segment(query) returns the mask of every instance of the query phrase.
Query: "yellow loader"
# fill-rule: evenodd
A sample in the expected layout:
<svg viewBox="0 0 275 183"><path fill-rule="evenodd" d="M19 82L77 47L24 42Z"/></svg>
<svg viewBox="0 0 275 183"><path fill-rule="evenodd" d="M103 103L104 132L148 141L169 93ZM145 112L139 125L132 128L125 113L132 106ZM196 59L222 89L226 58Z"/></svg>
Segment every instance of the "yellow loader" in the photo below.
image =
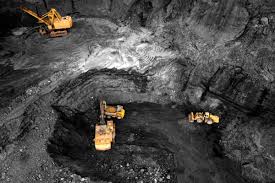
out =
<svg viewBox="0 0 275 183"><path fill-rule="evenodd" d="M195 121L199 123L205 123L210 125L214 123L219 123L219 117L215 115L211 114L208 112L197 112L195 113L191 112L188 116L189 122L191 122L191 123Z"/></svg>
<svg viewBox="0 0 275 183"><path fill-rule="evenodd" d="M106 104L106 101L101 101L102 104L104 108L104 116L108 118L112 118L111 117L115 118L120 119L124 118L125 112L124 108L122 108L124 107L120 105L114 106L110 106Z"/></svg>

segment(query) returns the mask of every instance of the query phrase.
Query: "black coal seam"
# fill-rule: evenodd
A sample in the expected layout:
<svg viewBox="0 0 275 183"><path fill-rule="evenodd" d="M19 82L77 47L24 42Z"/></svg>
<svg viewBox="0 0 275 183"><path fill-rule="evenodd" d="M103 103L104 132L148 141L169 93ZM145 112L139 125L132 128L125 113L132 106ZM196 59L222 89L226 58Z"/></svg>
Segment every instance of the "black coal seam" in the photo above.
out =
<svg viewBox="0 0 275 183"><path fill-rule="evenodd" d="M209 89L208 93L215 96L216 97L229 104L236 109L242 112L247 114L251 114L255 112L255 109L249 108L238 104L234 102L228 98L223 96L223 95L216 93L210 90ZM265 108L265 113L263 113L256 115L259 116L265 117L265 115L263 114L266 114L268 112L273 115L275 115L275 111L272 110L268 108Z"/></svg>
<svg viewBox="0 0 275 183"><path fill-rule="evenodd" d="M249 31L250 30L250 26L252 22L252 21L255 16L252 16L246 7L244 7L248 13L249 18L248 19L247 24L245 26L245 28L244 28L242 33L232 41L238 41L243 39L241 38L244 38Z"/></svg>
<svg viewBox="0 0 275 183"><path fill-rule="evenodd" d="M202 83L202 84L205 88L204 92L203 92L201 97L201 101L204 101L206 96L208 92L209 90L210 92L210 87L212 82L216 80L218 74L219 74L224 71L225 67L219 67L213 75L208 79L207 83Z"/></svg>
<svg viewBox="0 0 275 183"><path fill-rule="evenodd" d="M0 69L1 69L0 73L0 77L2 78L8 75L12 72L14 71L12 66L8 65L9 66L1 66L0 64Z"/></svg>
<svg viewBox="0 0 275 183"><path fill-rule="evenodd" d="M256 116L266 111L270 112L270 111L274 112L273 111L269 109L264 106L263 107L263 102L268 98L266 97L270 94L270 90L268 88L264 88L261 92L258 100L255 107L252 109L252 113L251 114Z"/></svg>
<svg viewBox="0 0 275 183"><path fill-rule="evenodd" d="M187 77L187 79L185 83L184 82L181 90L182 92L186 90L190 81L195 69L196 69L196 65L194 66L193 67L190 71Z"/></svg>
<svg viewBox="0 0 275 183"><path fill-rule="evenodd" d="M224 88L223 92L230 90L229 91L229 92L233 92L233 90L235 90L239 84L240 84L246 80L247 78L248 80L248 74L245 74L241 72L242 73L237 73L235 72L233 77L230 77L229 80L229 85L228 83L227 87ZM237 76L242 76L239 78L237 78Z"/></svg>
<svg viewBox="0 0 275 183"><path fill-rule="evenodd" d="M73 80L66 82L59 87L60 88L56 90L56 93L59 95L64 92L66 93L67 90L71 90L70 91L82 85L94 76L102 75L113 76L119 76L127 79L134 82L140 89L141 87L142 92L145 92L147 87L147 83L148 81L146 76L141 74L137 72L132 72L130 73L124 70L112 69L103 69L99 70L95 69L92 69L87 72L80 75L80 76Z"/></svg>
<svg viewBox="0 0 275 183"><path fill-rule="evenodd" d="M155 145L157 144L153 142L149 144L138 142L133 143L135 144L131 143L124 142L122 143L117 143L117 142L114 144L129 145L136 145L144 147L153 147L159 149L161 149L167 151L171 153L174 153L174 151L177 151L180 149L176 147L172 144L168 142L168 139L166 143L164 144L166 145L161 144ZM170 149L169 149L165 147L170 147ZM172 149L173 151L169 150Z"/></svg>
<svg viewBox="0 0 275 183"><path fill-rule="evenodd" d="M3 130L2 134L0 136L0 147L4 148L8 145L13 143L14 141L18 141L24 138L24 136L26 136L32 128L33 124L34 118L32 115L30 118L28 112L24 112L23 115L24 117L21 122L19 128L19 132L14 138L10 137L9 133L13 133L5 126L7 125L2 125L0 128L0 132ZM29 109L25 110L28 111L28 110Z"/></svg>
<svg viewBox="0 0 275 183"><path fill-rule="evenodd" d="M132 14L133 14L136 9L136 8L141 1L142 0L137 0L132 3L131 4L131 5L128 11L127 12L125 17L128 18L130 18Z"/></svg>
<svg viewBox="0 0 275 183"><path fill-rule="evenodd" d="M3 150L8 144L12 143L10 138L9 137L8 133L10 132L5 125L2 125L0 128L0 133L1 131L0 138L0 146Z"/></svg>
<svg viewBox="0 0 275 183"><path fill-rule="evenodd" d="M229 98L225 97L221 94L216 93L210 90L208 90L208 93L215 96L216 97L229 104L240 111L246 113L248 113L252 111L253 110L247 107L245 107L236 103L231 101Z"/></svg>
<svg viewBox="0 0 275 183"><path fill-rule="evenodd" d="M167 9L168 5L172 2L172 0L168 0L165 4L164 2L164 7L163 8L165 13L167 13Z"/></svg>
<svg viewBox="0 0 275 183"><path fill-rule="evenodd" d="M152 11L150 15L147 17L150 18L152 19L153 15L160 11L161 9L165 9L170 3L172 0L168 0L168 1L166 4L165 2L160 6L156 9Z"/></svg>

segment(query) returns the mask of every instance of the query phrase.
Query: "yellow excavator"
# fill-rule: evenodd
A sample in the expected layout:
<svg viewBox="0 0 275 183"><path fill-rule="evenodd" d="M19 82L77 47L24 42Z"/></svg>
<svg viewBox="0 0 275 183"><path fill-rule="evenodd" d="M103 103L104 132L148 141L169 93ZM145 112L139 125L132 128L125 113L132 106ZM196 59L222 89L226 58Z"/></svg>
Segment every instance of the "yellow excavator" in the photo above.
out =
<svg viewBox="0 0 275 183"><path fill-rule="evenodd" d="M191 122L191 123L195 121L199 123L203 123L203 122L210 125L214 123L219 123L219 117L215 115L211 114L208 112L197 112L195 113L191 112L188 116L189 122Z"/></svg>
<svg viewBox="0 0 275 183"><path fill-rule="evenodd" d="M123 106L119 106L119 105L115 107L113 106L109 106L105 103L107 102L102 100L100 102L100 120L99 124L96 124L95 131L95 139L94 137L95 146L96 150L101 151L103 151L110 150L113 142L114 142L115 138L115 125L113 121L114 120L107 120L107 122L105 122L105 118L108 117L114 117L118 119L122 119L123 118L125 114L125 109L124 111Z"/></svg>
<svg viewBox="0 0 275 183"><path fill-rule="evenodd" d="M29 9L21 6L20 9L25 12L34 17L37 19L39 24L43 24L44 25L39 28L39 32L42 36L43 35L49 34L50 37L60 37L64 36L68 34L68 30L72 27L73 22L71 16L66 16L62 17L54 8L51 8L50 11L41 16Z"/></svg>

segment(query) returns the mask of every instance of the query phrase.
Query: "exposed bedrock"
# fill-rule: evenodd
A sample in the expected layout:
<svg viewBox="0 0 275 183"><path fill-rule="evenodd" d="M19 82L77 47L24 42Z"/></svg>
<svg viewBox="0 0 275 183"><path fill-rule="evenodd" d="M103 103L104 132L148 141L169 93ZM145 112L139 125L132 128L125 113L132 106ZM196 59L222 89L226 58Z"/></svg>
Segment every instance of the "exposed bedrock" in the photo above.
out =
<svg viewBox="0 0 275 183"><path fill-rule="evenodd" d="M113 69L99 70L90 70L75 80L63 84L68 90L64 95L62 91L60 95L63 99L59 101L60 105L64 99L67 104L69 100L77 108L80 102L83 107L83 101L92 96L101 96L115 103L140 102L151 102L163 104L168 104L172 102L181 102L179 97L185 81L185 75L187 74L180 62L172 61L150 70L143 74L141 74L135 71L126 71ZM75 92L76 94L84 97L77 96L78 100L74 100ZM80 89L83 92L79 92Z"/></svg>
<svg viewBox="0 0 275 183"><path fill-rule="evenodd" d="M274 149L270 147L274 147L274 123L272 122L274 119L274 86L270 85L270 83L263 80L258 81L240 68L229 67L225 68L219 67L213 75L202 81L201 86L189 86L184 92L190 103L202 109L209 109L213 111L222 112L221 116L227 118L222 125L222 135L220 143L223 146L225 155L240 163L242 167L242 174L249 179L256 180L262 182L270 182L274 181Z"/></svg>
<svg viewBox="0 0 275 183"><path fill-rule="evenodd" d="M240 3L242 2L234 0L230 1L225 0L217 1L213 1L200 1L195 4L191 12L191 15L187 21L195 32L206 39L210 38L216 40L220 42L224 42L232 40L236 38L242 34L248 22L249 15L245 7Z"/></svg>
<svg viewBox="0 0 275 183"><path fill-rule="evenodd" d="M272 105L274 102L274 91L273 86L271 83L260 77L259 78L252 76L246 71L241 67L227 66L221 66L205 77L201 78L196 74L191 78L189 87L185 92L187 97L189 97L191 103L196 104L202 103L208 100L208 96L213 97L221 101L226 104L229 104L241 111L256 116L266 114L274 115L274 106ZM194 91L195 95L190 94L190 92ZM201 74L203 73L198 71L196 72Z"/></svg>
<svg viewBox="0 0 275 183"><path fill-rule="evenodd" d="M239 117L231 121L223 131L223 133L221 141L224 147L224 152L227 156L236 161L239 162L242 168L242 175L252 180L263 182L274 182L274 168L275 164L274 159L274 124L271 123L271 119L254 118L254 119Z"/></svg>
<svg viewBox="0 0 275 183"><path fill-rule="evenodd" d="M9 48L7 52L1 52L1 69L0 74L3 84L1 89L2 99L0 108L10 102L10 96L19 96L27 88L38 83L43 74L35 70L43 68L61 70L65 68L71 71L85 72L79 76L63 83L52 94L54 101L46 104L60 106L64 110L69 107L67 112L57 110L61 115L56 125L67 125L64 119L69 112L74 110L74 115L88 110L94 99L102 97L112 103L150 102L161 104L172 104L172 108L183 107L185 112L194 111L208 111L221 116L221 123L214 128L215 144L222 157L226 156L238 164L241 168L241 174L247 181L266 182L275 182L275 176L275 148L274 144L275 130L274 124L275 114L275 87L274 83L275 71L275 52L274 48L275 16L274 12L275 6L274 0L261 1L257 0L200 0L196 1L186 0L88 0L57 1L47 0L47 7L42 1L28 0L20 1L5 1L6 9L0 8L1 19L8 19L12 22L8 25L1 20L1 26L10 29L22 25L27 26L35 21L15 8L22 4L35 10L36 5L41 14L48 7L55 7L63 15L68 14L73 16L75 23L68 38L52 40L39 38L36 34L31 35L21 47L1 45L0 49ZM36 110L40 104L37 102L26 109L20 117L14 118L0 125L0 151L8 154L11 144L19 140L31 131L33 124L37 119L33 117L35 113L42 113L42 110ZM156 148L149 151L142 149L146 153L156 153ZM74 143L83 142L83 138L79 137ZM50 82L58 80L58 73ZM19 38L14 38L13 43L18 43ZM85 124L90 119L80 119ZM53 151L57 151L58 147L53 147ZM113 19L112 22L103 18ZM74 125L74 120L68 121ZM20 14L18 19L13 17ZM16 70L15 74L8 74ZM12 80L12 84L5 84ZM67 151L66 147L60 151ZM207 172L207 176L214 173ZM78 116L71 117L77 120ZM57 135L57 139L63 137ZM26 84L21 87L20 83Z"/></svg>
<svg viewBox="0 0 275 183"><path fill-rule="evenodd" d="M274 86L269 82L264 79L259 80L259 77L252 76L241 68L237 67L218 67L210 76L206 77L199 81L200 85L188 86L184 93L187 99L192 105L199 106L203 109L211 110L221 114L225 121L222 125L221 123L222 133L220 144L223 146L225 155L233 159L241 164L244 177L262 182L270 182L274 181L274 150L272 150L274 146L274 123L272 122L274 119ZM193 83L195 83L199 76L193 77Z"/></svg>

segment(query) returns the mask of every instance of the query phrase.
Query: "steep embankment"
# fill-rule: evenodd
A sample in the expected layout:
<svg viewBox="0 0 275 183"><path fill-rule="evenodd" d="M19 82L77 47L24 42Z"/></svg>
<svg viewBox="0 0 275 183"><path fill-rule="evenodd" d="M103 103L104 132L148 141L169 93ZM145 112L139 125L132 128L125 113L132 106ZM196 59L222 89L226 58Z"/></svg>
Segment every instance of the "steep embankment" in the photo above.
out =
<svg viewBox="0 0 275 183"><path fill-rule="evenodd" d="M40 38L35 34L25 37L9 38L1 50L1 64L6 71L0 74L4 76L1 93L5 94L4 99L5 105L10 103L13 98L18 96L31 86L35 85L27 92L27 96L35 99L27 100L23 97L16 101L7 112L10 121L2 120L0 144L4 147L15 142L20 142L24 134L33 133L26 130L30 121L29 117L29 108L23 105L31 103L45 93L44 86L50 91L60 84L61 79L72 79L72 83L54 98L60 98L60 102L65 101L66 105L72 104L81 109L82 103L79 99L90 95L103 96L110 101L127 103L135 101L140 102L153 102L163 104L170 103L187 106L186 111L197 110L210 111L221 116L222 121L218 128L211 131L206 135L214 134L214 150L223 158L228 157L240 166L242 176L250 181L269 182L274 181L274 159L275 155L274 146L274 111L275 89L274 85L275 69L274 31L275 27L274 2L270 0L264 2L253 0L244 1L232 0L212 1L208 0L192 1L161 0L147 1L47 1L49 7L55 6L62 14L70 14L74 16L75 23L70 35L66 38L51 40ZM11 15L15 13L15 7L23 3L13 2L7 5ZM9 113L19 103L23 103L22 113ZM35 8L33 1L24 1L24 5ZM45 5L38 2L37 6L41 13ZM29 21L25 14L22 18L22 23ZM23 46L15 46L18 42L23 40ZM21 75L16 78L13 70L17 71ZM86 71L86 75L82 75L76 79L73 78ZM14 119L12 114L23 114ZM119 69L110 72L104 68L110 69L114 68ZM52 120L50 125L54 125L56 120ZM14 86L8 84L12 79ZM75 92L79 96L75 100ZM89 70L100 69L101 71ZM112 19L114 22L105 19Z"/></svg>

